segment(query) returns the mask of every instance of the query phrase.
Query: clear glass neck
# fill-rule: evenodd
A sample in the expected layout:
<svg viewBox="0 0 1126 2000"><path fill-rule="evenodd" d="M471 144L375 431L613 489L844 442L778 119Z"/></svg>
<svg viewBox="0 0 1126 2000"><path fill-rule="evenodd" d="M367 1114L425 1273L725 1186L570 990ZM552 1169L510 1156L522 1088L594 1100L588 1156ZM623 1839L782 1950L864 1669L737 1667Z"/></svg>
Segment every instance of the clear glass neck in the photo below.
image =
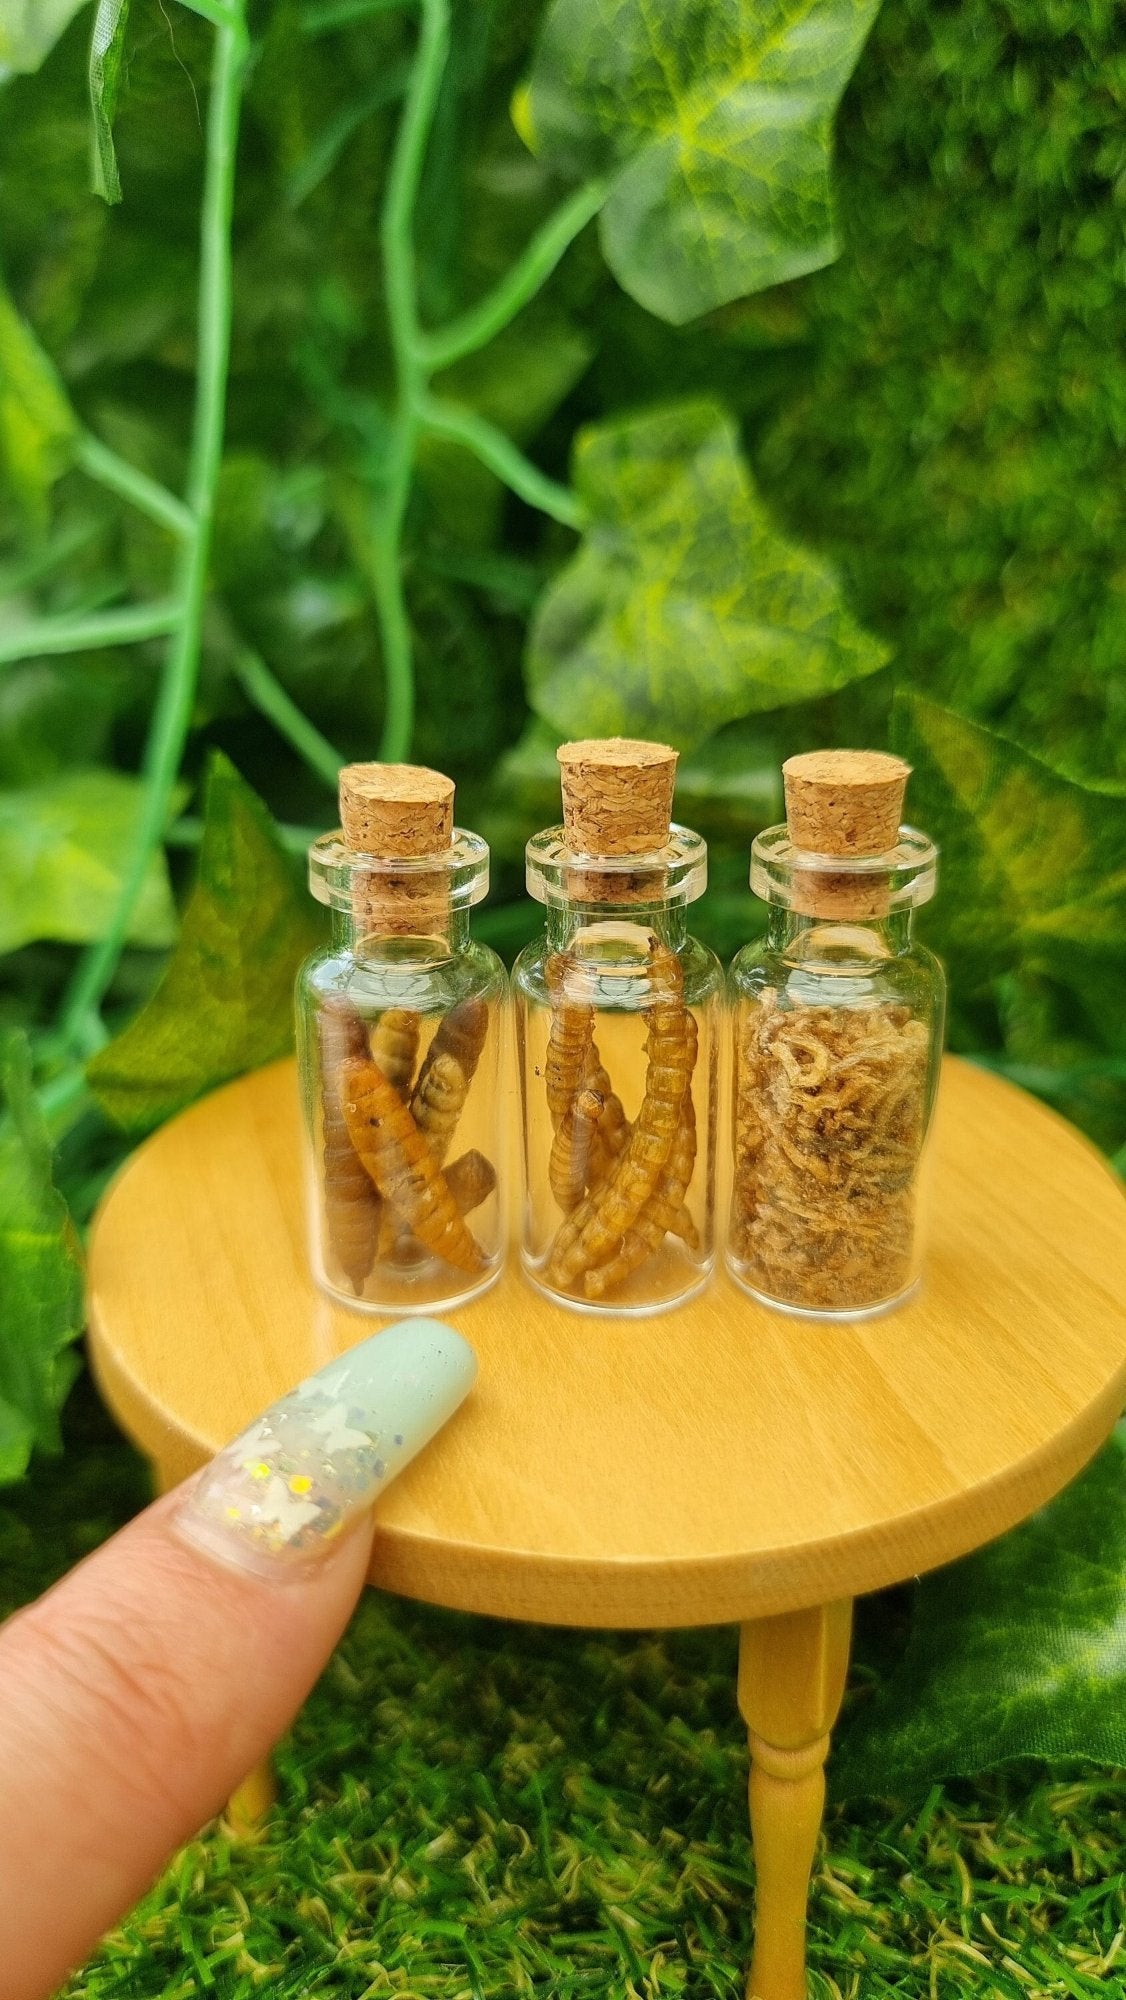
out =
<svg viewBox="0 0 1126 2000"><path fill-rule="evenodd" d="M846 970L850 963L862 969L874 958L897 957L911 948L914 912L910 906L879 917L862 918L835 916L827 917L805 913L783 904L770 905L765 939L767 948L801 964Z"/></svg>
<svg viewBox="0 0 1126 2000"><path fill-rule="evenodd" d="M621 955L637 951L639 965L646 955L648 939L655 936L671 950L682 950L688 935L686 905L648 902L616 903L551 899L545 906L545 940L551 952L569 950L579 941L588 949L595 948Z"/></svg>
<svg viewBox="0 0 1126 2000"><path fill-rule="evenodd" d="M820 854L795 847L785 824L766 829L755 838L751 848L750 885L769 907L767 947L810 962L845 964L901 954L910 947L914 911L935 894L938 851L927 835L907 826L900 827L895 847L879 855L845 856Z"/></svg>
<svg viewBox="0 0 1126 2000"><path fill-rule="evenodd" d="M553 951L569 948L577 937L628 953L638 937L656 935L672 949L681 949L687 937L687 907L705 892L707 877L707 844L692 830L673 825L665 848L651 852L608 857L579 854L568 847L563 826L551 827L531 838L526 847L526 882L530 896L545 906L547 941Z"/></svg>
<svg viewBox="0 0 1126 2000"><path fill-rule="evenodd" d="M444 921L433 923L425 932L411 933L373 929L370 921L359 919L354 911L331 907L331 936L333 951L347 951L360 962L383 965L394 963L410 964L417 968L442 961L467 948L470 940L470 919L468 910L450 905Z"/></svg>
<svg viewBox="0 0 1126 2000"><path fill-rule="evenodd" d="M455 827L450 846L436 854L405 858L358 854L347 847L339 830L319 837L308 850L308 880L312 895L331 909L334 948L350 950L357 958L374 963L433 964L467 947L469 939L469 911L489 893L489 848L480 836Z"/></svg>

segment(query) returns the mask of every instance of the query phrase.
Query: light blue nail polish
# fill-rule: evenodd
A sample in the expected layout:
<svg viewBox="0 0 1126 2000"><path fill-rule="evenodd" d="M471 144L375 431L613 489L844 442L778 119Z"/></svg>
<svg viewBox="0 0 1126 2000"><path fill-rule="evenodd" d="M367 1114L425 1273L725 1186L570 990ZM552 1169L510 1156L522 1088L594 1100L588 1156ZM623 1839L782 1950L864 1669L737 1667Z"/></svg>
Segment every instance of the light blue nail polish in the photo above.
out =
<svg viewBox="0 0 1126 2000"><path fill-rule="evenodd" d="M308 1565L326 1551L455 1412L472 1387L478 1368L473 1350L462 1337L440 1321L413 1318L385 1330L338 1357L286 1395L218 1455L199 1480L176 1524L182 1536L231 1563L267 1576Z"/></svg>

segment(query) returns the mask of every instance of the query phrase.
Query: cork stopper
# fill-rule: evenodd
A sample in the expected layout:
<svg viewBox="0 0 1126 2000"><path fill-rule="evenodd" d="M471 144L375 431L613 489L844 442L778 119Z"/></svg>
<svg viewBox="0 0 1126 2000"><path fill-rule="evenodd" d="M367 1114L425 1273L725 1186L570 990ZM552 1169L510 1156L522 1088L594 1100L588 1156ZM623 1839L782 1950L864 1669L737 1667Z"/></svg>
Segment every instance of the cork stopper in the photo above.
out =
<svg viewBox="0 0 1126 2000"><path fill-rule="evenodd" d="M568 845L577 853L610 857L659 852L668 842L678 752L665 745L634 739L610 738L585 740L563 744L556 753L561 769L564 826Z"/></svg>
<svg viewBox="0 0 1126 2000"><path fill-rule="evenodd" d="M898 757L883 752L838 750L806 753L788 759L783 766L787 824L794 848L808 853L854 859L886 854L896 846L910 766ZM891 903L888 878L878 873L854 874L797 868L794 874L794 908L808 915L858 919L885 915Z"/></svg>
<svg viewBox="0 0 1126 2000"><path fill-rule="evenodd" d="M668 746L634 738L583 739L561 745L556 754L561 770L564 832L567 847L578 855L612 858L658 853L668 845L678 752ZM587 871L581 881L577 870L571 893L587 901L638 902L652 894L660 881L651 870L637 873L618 870L601 875Z"/></svg>
<svg viewBox="0 0 1126 2000"><path fill-rule="evenodd" d="M354 763L341 769L339 784L340 816L345 845L356 855L376 857L381 861L414 860L444 853L452 843L455 786L449 778L424 766L372 763ZM448 921L449 893L447 871L356 870L353 898L353 913L361 933L428 936L444 930Z"/></svg>
<svg viewBox="0 0 1126 2000"><path fill-rule="evenodd" d="M343 766L339 779L340 818L346 844L352 851L387 858L412 858L439 853L450 845L453 828L454 783L442 774L426 767L372 762Z"/></svg>

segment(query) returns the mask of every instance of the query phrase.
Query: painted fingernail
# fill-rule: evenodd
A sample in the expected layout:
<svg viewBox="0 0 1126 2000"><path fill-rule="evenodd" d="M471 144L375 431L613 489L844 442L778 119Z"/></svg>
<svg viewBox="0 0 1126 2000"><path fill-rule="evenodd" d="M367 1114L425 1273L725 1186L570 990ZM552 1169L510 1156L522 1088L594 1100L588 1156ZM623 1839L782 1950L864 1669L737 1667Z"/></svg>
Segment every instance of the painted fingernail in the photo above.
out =
<svg viewBox="0 0 1126 2000"><path fill-rule="evenodd" d="M301 1570L327 1551L456 1411L472 1386L477 1372L475 1352L461 1336L437 1320L415 1319L388 1328L335 1359L280 1400L213 1460L193 1489L175 1524L188 1541L229 1563L268 1577Z"/></svg>

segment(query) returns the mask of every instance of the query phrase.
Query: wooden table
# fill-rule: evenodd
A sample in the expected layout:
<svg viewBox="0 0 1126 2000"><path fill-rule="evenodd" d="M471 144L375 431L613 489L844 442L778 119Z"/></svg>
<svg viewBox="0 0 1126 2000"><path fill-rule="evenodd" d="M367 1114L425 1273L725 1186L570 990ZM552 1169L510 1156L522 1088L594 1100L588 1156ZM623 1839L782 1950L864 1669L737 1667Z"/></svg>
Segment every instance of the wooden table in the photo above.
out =
<svg viewBox="0 0 1126 2000"><path fill-rule="evenodd" d="M806 1893L823 1808L825 1755L846 1678L852 1597L954 1558L1008 1529L1062 1487L1102 1443L1126 1400L1126 1202L1104 1162L1075 1131L1020 1091L964 1064L948 1060L939 1109L930 1260L921 1293L890 1316L840 1327L770 1313L719 1279L700 1299L652 1321L599 1319L567 1312L535 1295L513 1267L489 1294L450 1316L479 1351L480 1385L439 1442L402 1476L379 1506L370 1582L386 1589L471 1612L578 1626L664 1627L735 1621L742 1626L738 1698L749 1729L757 1891L756 1947L748 1991L766 2000L803 1997ZM327 1302L306 1275L294 1070L283 1062L224 1088L172 1122L138 1151L103 1201L89 1257L94 1368L111 1407L168 1484L186 1475L282 1392L379 1324Z"/></svg>

